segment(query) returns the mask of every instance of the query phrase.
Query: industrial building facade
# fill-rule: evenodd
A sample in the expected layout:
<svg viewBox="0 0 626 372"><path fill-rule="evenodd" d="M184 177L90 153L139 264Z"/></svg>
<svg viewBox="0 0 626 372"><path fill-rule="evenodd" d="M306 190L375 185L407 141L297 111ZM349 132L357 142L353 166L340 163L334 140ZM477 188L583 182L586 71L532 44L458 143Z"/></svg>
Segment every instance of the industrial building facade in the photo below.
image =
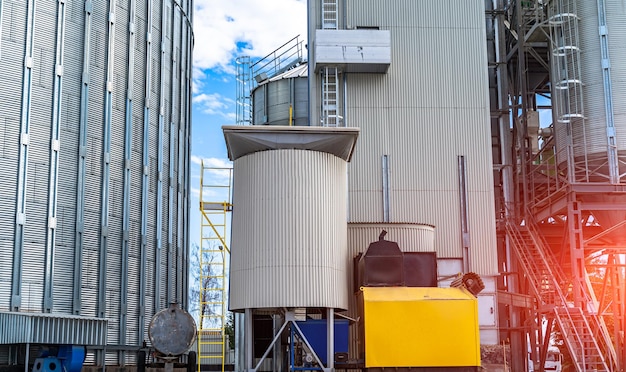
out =
<svg viewBox="0 0 626 372"><path fill-rule="evenodd" d="M486 344L498 344L495 292L495 278L498 274L489 118L489 109L484 4L477 2L453 1L421 1L348 0L339 2L312 1L309 6L309 69L311 123L361 128L354 156L349 168L348 195L348 230L356 229L348 248L354 256L368 247L355 243L376 241L378 233L370 231L367 237L356 238L361 223L375 224L389 231L389 240L401 240L400 228L412 224L434 224L434 243L420 246L400 246L405 251L433 251L437 253L439 274L443 277L470 271L480 274L488 288L479 295L481 322L481 341Z"/></svg>
<svg viewBox="0 0 626 372"><path fill-rule="evenodd" d="M173 301L187 306L189 199L189 165L191 126L192 1L168 1L91 1L65 0L48 2L1 0L0 5L0 135L1 139L0 172L3 178L0 188L0 255L0 365L21 365L36 357L42 345L80 345L88 347L87 364L134 365L137 351L147 339L148 325L152 316Z"/></svg>
<svg viewBox="0 0 626 372"><path fill-rule="evenodd" d="M436 253L438 286L446 286L456 272L474 272L484 279L485 290L478 295L478 319L482 345L507 344L511 351L512 370L541 369L555 336L569 367L577 371L623 371L626 358L624 327L624 223L626 196L623 179L623 109L619 104L624 95L624 23L626 9L621 1L534 0L436 1L319 0L308 2L308 125L313 127L359 128L358 139L347 172L347 249L349 258L365 253L379 230L385 230L390 240L399 242L404 253ZM242 80L252 82L252 97L238 96L241 108L252 102L254 115L238 110L238 123L260 125L307 125L302 122L302 61L296 60L292 71L281 70L272 75L252 67ZM269 130L257 129L255 140L274 151L267 140ZM364 340L352 329L351 358ZM360 315L356 300L350 299L348 316ZM325 151L316 146L297 144L298 149ZM354 275L348 282L356 283L356 265L347 265Z"/></svg>

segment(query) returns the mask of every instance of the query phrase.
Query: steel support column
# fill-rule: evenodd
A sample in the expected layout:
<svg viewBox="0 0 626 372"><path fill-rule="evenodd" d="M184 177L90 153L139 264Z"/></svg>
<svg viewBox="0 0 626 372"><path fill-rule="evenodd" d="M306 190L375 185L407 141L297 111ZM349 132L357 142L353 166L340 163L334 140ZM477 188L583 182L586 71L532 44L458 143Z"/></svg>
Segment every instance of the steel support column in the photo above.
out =
<svg viewBox="0 0 626 372"><path fill-rule="evenodd" d="M55 73L53 87L53 95L51 133L51 148L49 160L48 193L48 220L46 234L46 246L44 284L44 292L43 311L47 313L51 312L53 308L53 295L54 263L57 221L57 207L59 164L60 138L60 128L62 105L64 57L66 10L65 0L57 0L57 14L55 56Z"/></svg>
<svg viewBox="0 0 626 372"><path fill-rule="evenodd" d="M93 5L91 0L85 0L84 7L84 29L83 60L82 81L80 111L79 134L77 187L75 237L74 261L73 284L74 291L73 296L73 314L78 315L81 313L82 301L81 302L82 272L82 256L84 244L85 187L88 123L89 95L90 66L91 42L90 43Z"/></svg>
<svg viewBox="0 0 626 372"><path fill-rule="evenodd" d="M11 311L18 311L22 305L21 287L22 285L22 263L24 251L24 226L26 222L26 193L29 156L32 93L34 40L34 30L35 12L36 0L28 0L27 6L26 35L26 43L24 57L24 65L22 81L22 93L20 118L19 159L16 197L14 243L12 277L11 302Z"/></svg>

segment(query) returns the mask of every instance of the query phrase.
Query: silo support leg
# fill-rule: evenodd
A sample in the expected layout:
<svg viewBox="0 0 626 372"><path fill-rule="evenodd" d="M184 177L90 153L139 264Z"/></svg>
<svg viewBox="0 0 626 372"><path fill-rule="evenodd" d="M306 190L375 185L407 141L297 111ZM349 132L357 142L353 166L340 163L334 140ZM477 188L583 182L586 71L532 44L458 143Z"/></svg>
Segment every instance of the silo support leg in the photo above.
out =
<svg viewBox="0 0 626 372"><path fill-rule="evenodd" d="M334 356L335 352L334 343L334 308L328 308L327 311L327 347L328 345L327 352L327 368L324 368L324 371L334 372Z"/></svg>

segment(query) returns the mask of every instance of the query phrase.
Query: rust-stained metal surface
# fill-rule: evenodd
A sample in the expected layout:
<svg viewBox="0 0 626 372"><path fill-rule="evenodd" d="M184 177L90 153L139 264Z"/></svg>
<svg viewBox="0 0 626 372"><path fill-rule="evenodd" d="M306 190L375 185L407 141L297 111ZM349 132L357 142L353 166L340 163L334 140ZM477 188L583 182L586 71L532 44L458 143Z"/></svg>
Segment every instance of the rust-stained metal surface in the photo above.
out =
<svg viewBox="0 0 626 372"><path fill-rule="evenodd" d="M195 322L189 313L179 308L177 304L171 304L169 308L158 312L152 319L149 326L149 337L153 347L159 352L166 356L177 356L182 354L188 350L194 342L196 338L196 326Z"/></svg>

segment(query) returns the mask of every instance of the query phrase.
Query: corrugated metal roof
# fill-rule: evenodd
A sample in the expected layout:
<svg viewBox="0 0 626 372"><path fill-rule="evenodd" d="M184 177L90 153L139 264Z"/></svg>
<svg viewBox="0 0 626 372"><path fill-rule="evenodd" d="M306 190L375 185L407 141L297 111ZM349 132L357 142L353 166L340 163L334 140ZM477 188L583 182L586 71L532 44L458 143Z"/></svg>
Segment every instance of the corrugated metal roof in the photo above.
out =
<svg viewBox="0 0 626 372"><path fill-rule="evenodd" d="M32 343L51 344L103 345L107 342L107 319L100 318L50 314L9 312L0 312L0 344Z"/></svg>
<svg viewBox="0 0 626 372"><path fill-rule="evenodd" d="M302 77L308 77L308 66L307 62L297 66L289 70L277 75L270 78L258 84L261 85L271 81L275 81L285 79L297 78Z"/></svg>

